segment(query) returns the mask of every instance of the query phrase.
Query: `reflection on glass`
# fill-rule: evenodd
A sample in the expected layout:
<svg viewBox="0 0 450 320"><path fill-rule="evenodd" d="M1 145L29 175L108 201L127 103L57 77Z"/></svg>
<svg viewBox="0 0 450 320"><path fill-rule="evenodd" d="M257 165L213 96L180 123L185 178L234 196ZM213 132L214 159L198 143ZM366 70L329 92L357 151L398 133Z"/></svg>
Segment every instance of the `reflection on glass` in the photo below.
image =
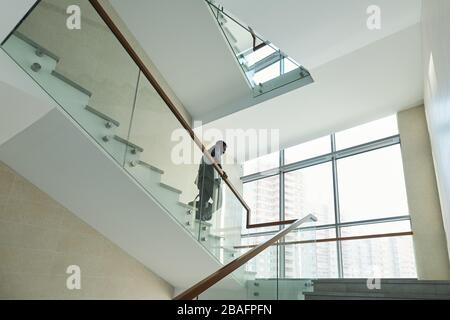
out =
<svg viewBox="0 0 450 320"><path fill-rule="evenodd" d="M246 161L243 165L243 175L245 176L259 172L260 172L276 168L279 166L279 152L274 152L276 153L269 154L252 160Z"/></svg>
<svg viewBox="0 0 450 320"><path fill-rule="evenodd" d="M279 177L278 175L255 181L246 183L244 185L243 195L251 209L251 224L279 221ZM267 229L263 230L267 232ZM256 232L254 229L252 232Z"/></svg>
<svg viewBox="0 0 450 320"><path fill-rule="evenodd" d="M321 138L306 142L293 147L289 148L285 150L285 164L293 163L308 159L327 154L331 152L331 141L330 136L326 136Z"/></svg>
<svg viewBox="0 0 450 320"><path fill-rule="evenodd" d="M337 150L342 150L354 146L362 144L387 137L397 135L398 133L398 128L396 114L388 117L375 121L368 123L343 131L336 133L336 146Z"/></svg>
<svg viewBox="0 0 450 320"><path fill-rule="evenodd" d="M405 215L409 213L407 202L400 146L393 146L353 156L338 160L338 170L341 221L355 221Z"/></svg>
<svg viewBox="0 0 450 320"><path fill-rule="evenodd" d="M285 250L285 277L288 278L334 278L338 276L337 265L337 251L336 242L330 242L316 243L315 240L320 239L336 238L335 228L319 229L303 230L290 233L286 238L287 245L284 246ZM309 243L290 244L288 243L296 241L312 241Z"/></svg>
<svg viewBox="0 0 450 320"><path fill-rule="evenodd" d="M314 214L318 219L318 224L321 225L335 223L333 183L332 168L331 162L326 163L289 172L284 175L285 179L285 212L286 220L297 219L309 214Z"/></svg>
<svg viewBox="0 0 450 320"><path fill-rule="evenodd" d="M259 279L266 279L277 278L279 269L278 262L279 262L278 251L277 246L271 246L251 260L246 264L246 271L254 274L254 278ZM243 239L243 246L248 245L259 245L263 243L271 238L271 236L258 236L256 237L249 237ZM240 253L243 254L250 249L241 249L245 252Z"/></svg>
<svg viewBox="0 0 450 320"><path fill-rule="evenodd" d="M245 56L245 63L247 67L251 67L252 66L256 63L262 60L277 51L271 46L265 46L255 51L251 51L246 55Z"/></svg>
<svg viewBox="0 0 450 320"><path fill-rule="evenodd" d="M351 278L416 278L417 276L413 246L412 236L404 236L402 237L395 237L359 240L342 241L342 245L343 267L344 277Z"/></svg>

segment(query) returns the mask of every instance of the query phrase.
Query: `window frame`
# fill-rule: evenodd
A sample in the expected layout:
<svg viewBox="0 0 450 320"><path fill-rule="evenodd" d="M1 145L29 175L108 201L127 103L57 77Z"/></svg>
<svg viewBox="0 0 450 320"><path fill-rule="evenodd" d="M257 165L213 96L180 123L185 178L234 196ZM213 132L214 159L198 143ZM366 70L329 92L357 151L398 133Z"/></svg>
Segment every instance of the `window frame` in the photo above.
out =
<svg viewBox="0 0 450 320"><path fill-rule="evenodd" d="M241 180L243 184L278 175L280 184L279 189L279 204L280 208L279 217L279 221L271 221L274 223L285 221L285 185L284 174L290 172L330 162L332 165L334 202L335 224L319 224L315 226L301 227L296 230L301 231L315 229L335 229L335 234L337 239L341 238L341 228L350 226L367 225L389 222L400 221L412 221L409 213L406 215L387 217L375 219L341 222L339 203L338 171L337 164L337 160L397 145L401 145L400 133L398 134L340 150L336 149L336 134L329 135L331 147L331 152L293 163L285 164L284 158L285 150L280 150L279 155L279 167L272 169L255 173L241 177ZM338 277L343 279L344 273L342 246L341 241L335 241L337 248L337 257ZM242 234L242 237L269 236L274 234L286 226L280 224L276 230L266 231L261 232L259 229L254 232L247 232ZM280 250L279 254L280 274L281 278L285 277L284 267L285 255L285 250Z"/></svg>

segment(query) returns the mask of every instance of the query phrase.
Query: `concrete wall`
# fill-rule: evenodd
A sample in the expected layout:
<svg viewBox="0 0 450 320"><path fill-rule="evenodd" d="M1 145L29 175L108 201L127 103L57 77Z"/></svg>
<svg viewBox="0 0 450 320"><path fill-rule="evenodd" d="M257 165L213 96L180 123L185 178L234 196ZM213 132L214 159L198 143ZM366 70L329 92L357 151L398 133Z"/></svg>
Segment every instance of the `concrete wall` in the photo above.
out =
<svg viewBox="0 0 450 320"><path fill-rule="evenodd" d="M172 299L173 288L167 283L70 212L37 188L0 162L0 299ZM81 269L81 290L68 290L66 286L66 270L69 265L78 265Z"/></svg>
<svg viewBox="0 0 450 320"><path fill-rule="evenodd" d="M450 267L445 234L444 230L431 149L427 125L423 105L398 113L398 123L402 144L401 144L407 194L412 227L418 278L424 280L439 280L450 279Z"/></svg>
<svg viewBox="0 0 450 320"><path fill-rule="evenodd" d="M449 35L450 25L450 2L447 0L424 0L423 5L422 29L423 39L424 73L425 79L425 106L434 160L442 210L443 221L446 232L447 242L448 247L450 247L450 130L450 107L449 103L450 87L450 39Z"/></svg>

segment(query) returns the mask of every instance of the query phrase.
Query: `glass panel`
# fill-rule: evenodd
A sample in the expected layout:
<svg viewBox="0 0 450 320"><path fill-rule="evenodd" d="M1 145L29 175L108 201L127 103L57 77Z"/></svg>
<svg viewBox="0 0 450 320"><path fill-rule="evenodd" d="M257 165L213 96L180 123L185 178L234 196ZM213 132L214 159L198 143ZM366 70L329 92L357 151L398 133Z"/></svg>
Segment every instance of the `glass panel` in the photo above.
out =
<svg viewBox="0 0 450 320"><path fill-rule="evenodd" d="M279 272L278 268L279 260L279 247L275 245L268 248L251 260L207 290L197 298L201 300L277 300L279 295L278 285L279 277ZM263 268L263 262L267 268ZM226 289L231 287L233 289ZM248 251L249 249L243 250Z"/></svg>
<svg viewBox="0 0 450 320"><path fill-rule="evenodd" d="M139 70L131 58L92 7L88 1L73 1L69 4L79 5L82 13L81 18L82 29L74 31L66 28L66 15L60 13L66 11L68 1L47 0L41 2L27 17L2 48L70 115L119 163L123 165L126 146L126 139L129 129Z"/></svg>
<svg viewBox="0 0 450 320"><path fill-rule="evenodd" d="M254 74L253 79L253 80L256 85L266 82L279 76L280 76L280 62L276 62L268 67Z"/></svg>
<svg viewBox="0 0 450 320"><path fill-rule="evenodd" d="M213 254L223 263L231 261L236 255L235 245L240 244L240 234L244 208L237 198L222 180L209 161L194 144L185 130L181 128L179 122L153 87L145 77L140 77L129 140L141 145L144 149L137 162L132 158L127 158L127 169L141 184L148 191L182 224ZM183 150L179 152L172 152L180 148L180 140L184 143ZM172 139L175 132L181 140ZM215 152L214 146L210 147L209 152ZM228 172L231 178L233 172Z"/></svg>
<svg viewBox="0 0 450 320"><path fill-rule="evenodd" d="M242 221L246 217L246 213L242 205L236 197L226 185L225 183L219 180L216 187L213 191L212 199L212 216L211 220L200 223L200 239L209 250L223 263L229 263L240 255L240 251L234 248L241 243L241 229L243 228Z"/></svg>
<svg viewBox="0 0 450 320"><path fill-rule="evenodd" d="M279 176L277 175L272 177L262 179L250 182L244 184L244 191L243 193L247 203L251 209L251 224L279 221Z"/></svg>
<svg viewBox="0 0 450 320"><path fill-rule="evenodd" d="M255 51L251 50L245 57L246 66L249 67L253 66L256 63L276 52L277 50L271 46L265 46ZM251 47L247 49L247 50L252 48Z"/></svg>
<svg viewBox="0 0 450 320"><path fill-rule="evenodd" d="M310 243L296 243L285 245L285 267L286 269L285 274L286 278L307 278L311 279L318 278L334 278L338 277L337 258L337 249L336 242L324 242L316 243L315 240L320 239L328 239L336 237L336 232L334 228L329 229L315 229L307 231L303 230L290 233L286 238L286 242L305 241L314 241Z"/></svg>
<svg viewBox="0 0 450 320"><path fill-rule="evenodd" d="M402 237L394 237L360 240L342 241L342 245L343 267L344 277L353 278L417 278L412 236L404 236Z"/></svg>
<svg viewBox="0 0 450 320"><path fill-rule="evenodd" d="M66 11L67 1L55 0L40 1L2 48L88 133L146 190L148 195L173 217L224 264L236 255L234 247L240 243L244 207L228 186L221 179L211 163L202 162L203 154L171 111L88 1L74 0L69 3L80 6L82 13L82 29L73 31L66 28L66 16L61 13ZM228 165L227 173L237 190L241 190L239 165Z"/></svg>
<svg viewBox="0 0 450 320"><path fill-rule="evenodd" d="M408 209L401 154L399 145L388 147L338 160L338 174L341 220L342 222L374 219L387 217L407 215L409 211Z"/></svg>
<svg viewBox="0 0 450 320"><path fill-rule="evenodd" d="M321 138L317 139L289 148L285 150L285 164L289 164L312 158L323 155L331 153L331 140L330 136L326 136Z"/></svg>
<svg viewBox="0 0 450 320"><path fill-rule="evenodd" d="M314 214L318 219L318 225L330 224L335 222L334 205L334 196L333 183L332 166L331 162L313 166L286 173L285 174L285 214L286 220L297 219L308 214Z"/></svg>
<svg viewBox="0 0 450 320"><path fill-rule="evenodd" d="M277 247L271 247L271 250L266 250L261 253L253 259L246 264L246 271L254 274L254 277L261 279L261 278L270 279L277 278L278 273L279 269L278 264L278 255L277 250L273 249ZM242 244L243 246L258 245L263 243L268 240L276 234L273 234L269 236L254 236L248 237L243 239ZM241 254L246 253L249 249L241 249Z"/></svg>
<svg viewBox="0 0 450 320"><path fill-rule="evenodd" d="M298 68L298 64L297 64L292 60L289 58L285 58L284 61L284 73L287 73L294 70Z"/></svg>
<svg viewBox="0 0 450 320"><path fill-rule="evenodd" d="M258 158L244 162L243 167L243 175L245 176L264 171L276 168L278 168L280 164L279 161L279 152L275 152L267 155L262 156Z"/></svg>
<svg viewBox="0 0 450 320"><path fill-rule="evenodd" d="M300 234L307 231L295 231L295 236L291 237L290 235L275 245L269 247L245 264L240 268L200 295L199 299L230 300L234 300L238 299L243 300L299 300L304 299L305 292L311 292L313 289L311 281L313 276L317 275L315 259L316 250L314 243L314 228L308 230L306 235ZM243 239L243 246L254 245L258 245L263 243L274 236L276 234L271 235L250 237ZM298 274L304 278L284 278L284 250L287 254L286 261L286 270L291 270L295 264ZM305 246L301 245L297 247L287 243L288 239L296 240L305 238L312 239L312 242ZM246 247L241 249L242 254L252 249ZM314 226L309 222L305 222L303 226Z"/></svg>
<svg viewBox="0 0 450 320"><path fill-rule="evenodd" d="M355 146L369 142L398 134L398 128L396 115L395 115L368 123L343 131L336 133L336 146L337 150L340 150Z"/></svg>

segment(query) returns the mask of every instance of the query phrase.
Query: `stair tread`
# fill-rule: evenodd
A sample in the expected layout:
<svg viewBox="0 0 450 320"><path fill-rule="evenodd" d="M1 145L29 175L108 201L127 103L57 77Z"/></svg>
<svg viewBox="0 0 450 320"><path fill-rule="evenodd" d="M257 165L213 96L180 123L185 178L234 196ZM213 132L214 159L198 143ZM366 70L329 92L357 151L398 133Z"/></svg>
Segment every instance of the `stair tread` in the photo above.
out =
<svg viewBox="0 0 450 320"><path fill-rule="evenodd" d="M29 45L39 50L44 54L51 58L57 62L59 62L60 58L55 54L49 50L45 48L39 44L32 40L28 37L22 33L18 31L15 31L14 34L15 36Z"/></svg>
<svg viewBox="0 0 450 320"><path fill-rule="evenodd" d="M183 207L190 210L194 210L195 208L192 206L183 202L179 201L178 204Z"/></svg>
<svg viewBox="0 0 450 320"><path fill-rule="evenodd" d="M164 188L176 193L181 194L182 192L182 191L178 189L164 183L160 182L159 185Z"/></svg>
<svg viewBox="0 0 450 320"><path fill-rule="evenodd" d="M79 84L72 80L66 77L66 76L59 72L55 70L54 69L51 73L51 75L57 78L71 86L90 97L92 96L92 92L88 90Z"/></svg>
<svg viewBox="0 0 450 320"><path fill-rule="evenodd" d="M120 125L120 123L118 121L103 113L88 105L86 105L84 109L99 117L105 120L110 122L116 126L117 127L121 126Z"/></svg>
<svg viewBox="0 0 450 320"><path fill-rule="evenodd" d="M114 135L114 139L117 141L122 143L130 147L137 149L137 151L142 152L145 150L141 147L133 143L128 140L121 137L117 135Z"/></svg>
<svg viewBox="0 0 450 320"><path fill-rule="evenodd" d="M164 174L164 171L163 170L158 168L159 167L156 167L144 161L140 160L138 160L138 162L139 164L148 168L151 170L152 170L160 174Z"/></svg>

